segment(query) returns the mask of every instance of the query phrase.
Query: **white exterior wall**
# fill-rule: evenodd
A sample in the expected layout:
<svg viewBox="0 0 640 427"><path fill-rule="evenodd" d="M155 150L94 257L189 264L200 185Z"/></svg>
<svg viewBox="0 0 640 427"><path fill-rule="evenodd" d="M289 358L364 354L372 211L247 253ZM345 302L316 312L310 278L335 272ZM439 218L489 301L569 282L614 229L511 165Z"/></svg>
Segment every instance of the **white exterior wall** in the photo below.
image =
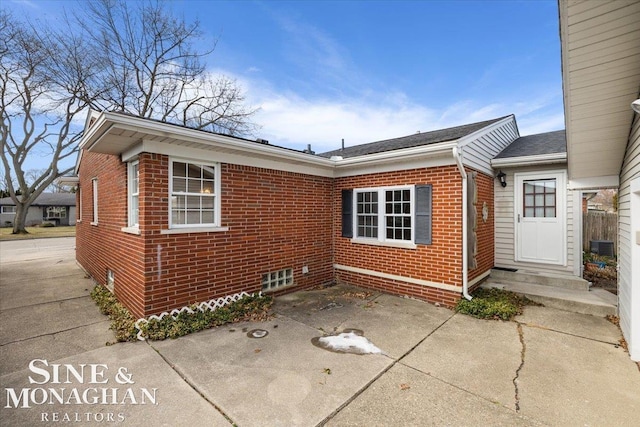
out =
<svg viewBox="0 0 640 427"><path fill-rule="evenodd" d="M549 170L566 170L566 164L553 164L544 166L508 168L504 167L500 170L507 174L507 187L503 188L497 180L494 181L495 237L495 267L512 268L522 270L538 271L543 270L550 272L575 276L580 276L581 254L579 238L580 224L573 223L581 221L579 192L566 190L566 223L567 261L565 266L536 263L519 262L515 261L515 252L516 251L514 213L515 182L514 173L535 172Z"/></svg>
<svg viewBox="0 0 640 427"><path fill-rule="evenodd" d="M618 278L618 301L621 329L628 344L632 360L640 361L640 235L640 114L636 114L626 151L620 176L619 199L619 206L618 211L619 227L618 262L619 267Z"/></svg>
<svg viewBox="0 0 640 427"><path fill-rule="evenodd" d="M488 132L468 142L464 142L461 144L464 154L463 159L465 165L492 176L494 173L490 163L492 159L512 142L519 137L517 126L514 117L511 117L503 123L491 126Z"/></svg>

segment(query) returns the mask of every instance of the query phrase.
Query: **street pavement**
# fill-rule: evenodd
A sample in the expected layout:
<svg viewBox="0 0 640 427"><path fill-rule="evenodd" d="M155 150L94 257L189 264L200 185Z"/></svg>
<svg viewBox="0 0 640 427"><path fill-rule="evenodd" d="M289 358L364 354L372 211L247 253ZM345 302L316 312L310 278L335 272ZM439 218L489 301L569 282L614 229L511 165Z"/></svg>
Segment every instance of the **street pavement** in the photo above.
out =
<svg viewBox="0 0 640 427"><path fill-rule="evenodd" d="M265 322L231 324L173 340L115 344L107 317L101 315L89 295L93 283L75 263L74 238L62 238L0 242L0 425L15 426L53 425L194 426L387 426L391 425L508 426L550 425L555 426L636 426L640 417L640 370L620 345L620 330L605 319L543 307L529 307L512 322L478 320L425 302L344 286L296 292L276 298L273 318ZM363 336L382 351L378 354L351 354L332 351L313 345L324 335L351 331ZM263 331L259 339L250 333L257 329Z"/></svg>

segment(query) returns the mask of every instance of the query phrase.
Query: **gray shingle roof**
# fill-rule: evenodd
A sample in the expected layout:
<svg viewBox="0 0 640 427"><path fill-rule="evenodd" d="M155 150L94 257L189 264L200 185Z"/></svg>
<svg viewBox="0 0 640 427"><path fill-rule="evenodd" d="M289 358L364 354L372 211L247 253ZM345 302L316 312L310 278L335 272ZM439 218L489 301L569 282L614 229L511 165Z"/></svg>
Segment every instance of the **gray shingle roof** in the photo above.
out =
<svg viewBox="0 0 640 427"><path fill-rule="evenodd" d="M76 195L73 193L42 193L32 204L32 206L76 206ZM15 205L11 197L6 197L4 198L0 198L0 205Z"/></svg>
<svg viewBox="0 0 640 427"><path fill-rule="evenodd" d="M509 116L505 116L499 118L450 128L421 133L418 133L407 136L374 142L348 147L343 150L339 149L319 154L319 156L330 158L332 156L341 156L344 158L354 157L383 152L426 145L449 141L456 140L501 120Z"/></svg>
<svg viewBox="0 0 640 427"><path fill-rule="evenodd" d="M525 136L519 138L515 140L494 158L508 158L561 153L566 153L566 134L564 130L550 132Z"/></svg>

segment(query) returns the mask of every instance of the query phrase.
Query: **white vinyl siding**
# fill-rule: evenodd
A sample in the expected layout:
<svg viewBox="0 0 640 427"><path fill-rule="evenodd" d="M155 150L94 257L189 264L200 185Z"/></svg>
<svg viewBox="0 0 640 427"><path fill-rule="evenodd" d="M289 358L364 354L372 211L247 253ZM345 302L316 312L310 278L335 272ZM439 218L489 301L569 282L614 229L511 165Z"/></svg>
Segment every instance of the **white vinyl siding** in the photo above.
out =
<svg viewBox="0 0 640 427"><path fill-rule="evenodd" d="M501 187L497 179L494 182L495 235L495 263L496 267L513 268L535 271L540 270L540 264L515 261L515 250L514 195L514 172L534 172L546 170L558 170L558 165L534 167L522 167L513 169L505 168L501 169L506 173L507 187ZM574 203L574 192L567 190L566 202L566 243L567 247L566 266L545 264L544 269L562 274L579 275L579 264L576 269L575 263L580 263L581 259L576 259L574 252L575 245L574 238L574 231L578 229L574 223L574 218L580 218L573 209L580 209L582 205Z"/></svg>
<svg viewBox="0 0 640 427"><path fill-rule="evenodd" d="M635 265L640 265L640 254L633 259L633 253L640 253L640 249L635 241L637 230L632 228L632 214L631 209L632 197L639 197L631 192L631 182L640 177L640 115L636 114L634 123L624 159L620 177L618 216L619 225L618 248L617 258L619 267L618 286L618 293L620 324L623 333L630 346L631 355L634 360L640 360L640 294L640 278L637 267L633 270ZM640 212L633 212L633 215L640 215Z"/></svg>
<svg viewBox="0 0 640 427"><path fill-rule="evenodd" d="M512 142L519 137L517 126L513 117L499 125L497 125L486 133L479 136L469 142L465 142L460 145L462 145L464 164L478 171L480 171L492 176L494 172L490 165L491 160Z"/></svg>

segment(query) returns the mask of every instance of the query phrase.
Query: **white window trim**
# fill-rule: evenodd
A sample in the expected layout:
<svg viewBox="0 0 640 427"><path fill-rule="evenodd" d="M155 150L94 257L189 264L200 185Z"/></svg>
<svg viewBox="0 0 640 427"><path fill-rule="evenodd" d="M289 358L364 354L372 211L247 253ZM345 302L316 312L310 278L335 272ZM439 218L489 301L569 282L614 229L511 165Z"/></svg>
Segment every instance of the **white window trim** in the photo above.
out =
<svg viewBox="0 0 640 427"><path fill-rule="evenodd" d="M76 223L81 223L82 221L82 187L78 185L77 190L78 207L77 212L77 218Z"/></svg>
<svg viewBox="0 0 640 427"><path fill-rule="evenodd" d="M170 157L169 162L169 194L168 219L169 229L160 231L163 234L173 234L195 232L207 232L228 231L228 227L221 227L221 178L220 163L215 162L211 163L205 163L201 161L174 157ZM196 224L172 224L172 207L173 185L173 162L193 164L203 166L214 167L214 223Z"/></svg>
<svg viewBox="0 0 640 427"><path fill-rule="evenodd" d="M92 179L92 189L93 211L93 216L92 220L90 224L93 225L98 225L98 179L97 177Z"/></svg>
<svg viewBox="0 0 640 427"><path fill-rule="evenodd" d="M138 166L138 176L139 178L139 162L138 160L127 163L127 199L128 207L127 205L128 219L127 226L121 231L129 232L137 230L139 227L139 209L140 205L139 192L139 187L140 183L138 179L138 192L134 194L132 190L134 178L133 173L134 166ZM134 214L132 209L134 196L138 198L138 218L134 218ZM134 234L139 234L139 232Z"/></svg>
<svg viewBox="0 0 640 427"><path fill-rule="evenodd" d="M410 249L416 249L415 238L415 185L402 185L400 186L377 187L369 188L358 188L353 190L353 199L352 203L353 211L352 227L354 236L351 240L352 243L394 247ZM385 196L385 192L395 190L410 190L411 206L411 240L386 239L386 226L384 205L386 200ZM357 209L357 194L363 192L378 192L378 238L358 237L358 226L357 222L358 218Z"/></svg>
<svg viewBox="0 0 640 427"><path fill-rule="evenodd" d="M5 214L15 214L17 210L15 205L2 205L1 208L0 213ZM6 208L13 208L13 210L11 211L5 211Z"/></svg>

